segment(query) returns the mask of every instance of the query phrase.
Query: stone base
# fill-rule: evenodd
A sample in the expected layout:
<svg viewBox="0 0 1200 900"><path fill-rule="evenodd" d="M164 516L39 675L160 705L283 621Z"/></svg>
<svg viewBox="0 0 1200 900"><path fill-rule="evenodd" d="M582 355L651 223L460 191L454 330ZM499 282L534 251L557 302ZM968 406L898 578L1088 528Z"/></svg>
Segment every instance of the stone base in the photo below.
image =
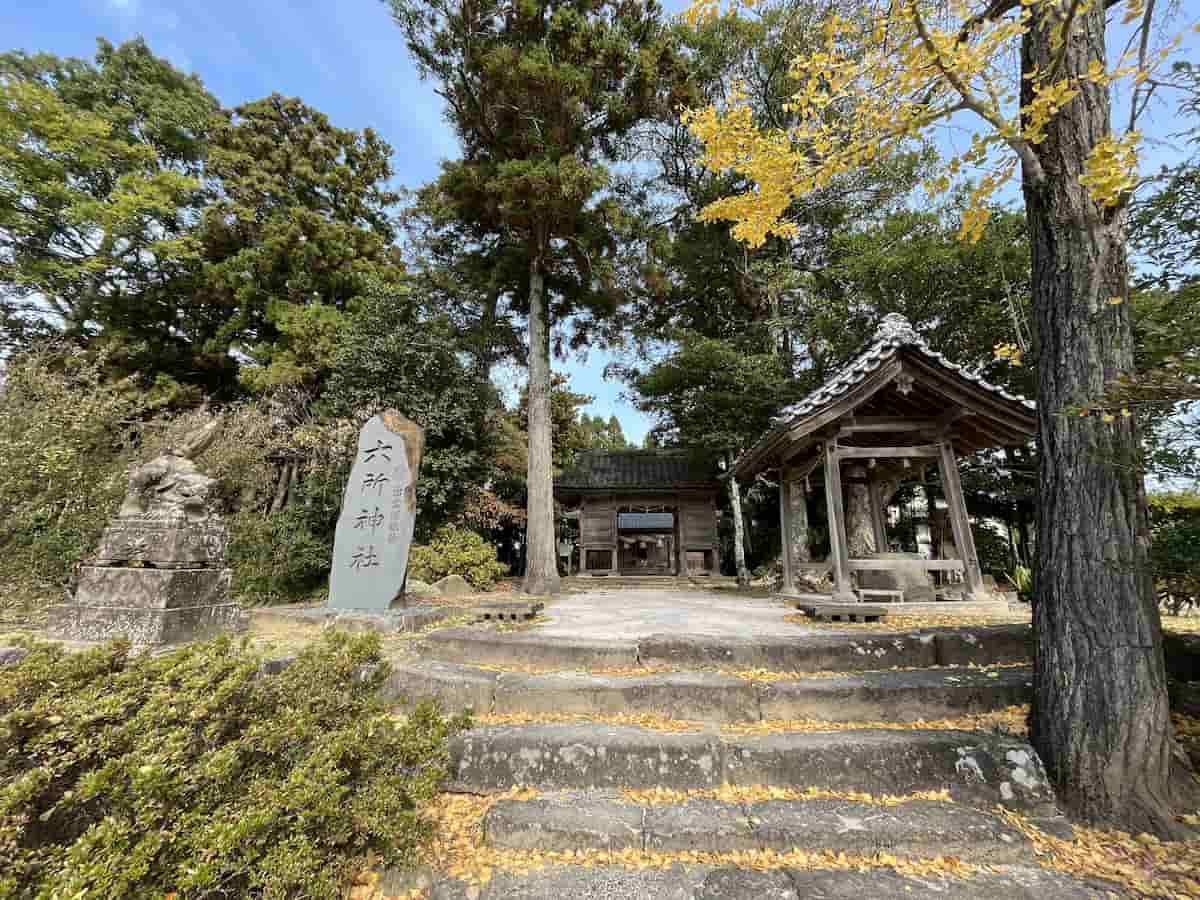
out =
<svg viewBox="0 0 1200 900"><path fill-rule="evenodd" d="M81 607L163 610L228 605L231 592L232 571L227 569L193 568L173 568L169 569L93 566L80 566L80 574L74 600Z"/></svg>
<svg viewBox="0 0 1200 900"><path fill-rule="evenodd" d="M135 644L168 644L213 637L224 632L239 629L242 625L242 608L237 604L225 604L155 609L141 607L93 606L77 604L65 604L49 608L48 630L52 636L69 640L102 641L124 638Z"/></svg>
<svg viewBox="0 0 1200 900"><path fill-rule="evenodd" d="M100 565L117 566L129 563L149 563L159 567L215 567L224 565L228 540L228 531L220 522L190 523L170 520L116 519L105 529L96 553L96 560Z"/></svg>

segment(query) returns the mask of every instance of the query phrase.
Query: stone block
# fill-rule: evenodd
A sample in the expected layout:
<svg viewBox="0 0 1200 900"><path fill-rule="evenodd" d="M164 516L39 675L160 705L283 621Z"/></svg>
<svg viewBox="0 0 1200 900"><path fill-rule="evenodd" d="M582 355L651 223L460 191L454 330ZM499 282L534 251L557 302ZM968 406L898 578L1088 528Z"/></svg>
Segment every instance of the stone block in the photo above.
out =
<svg viewBox="0 0 1200 900"><path fill-rule="evenodd" d="M901 794L946 787L955 800L989 807L998 803L1037 814L1056 813L1053 793L1038 757L1024 740L974 732L865 730L839 733L790 733L745 737L726 742L723 755L725 781L737 785L819 786L834 789L862 791L874 794Z"/></svg>
<svg viewBox="0 0 1200 900"><path fill-rule="evenodd" d="M410 708L425 699L437 700L446 711L453 712L469 709L480 714L492 711L497 674L490 671L437 661L422 661L414 664L393 663L389 677L382 690L384 698L396 702L400 707Z"/></svg>
<svg viewBox="0 0 1200 900"><path fill-rule="evenodd" d="M628 713L651 714L679 719L712 722L735 722L759 719L758 697L754 685L740 678L704 672L681 672L629 677L615 677L568 672L538 675L503 674L497 682L494 711L498 713L570 713L593 716L601 716Z"/></svg>
<svg viewBox="0 0 1200 900"><path fill-rule="evenodd" d="M638 643L631 641L580 640L560 638L549 638L534 634L508 634L491 631L457 628L434 632L425 639L430 655L440 660L472 664L525 664L550 668L624 668L638 665Z"/></svg>
<svg viewBox="0 0 1200 900"><path fill-rule="evenodd" d="M1029 663L1033 657L1033 634L1031 625L1015 624L940 630L934 632L937 665L948 666Z"/></svg>
<svg viewBox="0 0 1200 900"><path fill-rule="evenodd" d="M764 719L815 719L833 722L911 722L985 712L1030 702L1032 673L1026 669L1003 669L988 671L963 668L951 670L942 669L872 672L833 678L816 678L768 684L761 687L760 708Z"/></svg>
<svg viewBox="0 0 1200 900"><path fill-rule="evenodd" d="M722 748L714 735L699 733L660 733L632 727L582 724L478 728L456 736L450 741L451 765L456 790L472 792L503 791L517 785L535 785L542 789L575 790L664 787L671 788L717 787L721 782Z"/></svg>
<svg viewBox="0 0 1200 900"><path fill-rule="evenodd" d="M880 852L915 858L949 855L989 864L1013 862L1030 855L1031 845L1022 833L995 816L972 808L940 801L914 801L888 807L841 800L815 800L802 802L772 801L748 805L746 811L753 826L752 842L755 847L785 851L795 848L819 848L870 856Z"/></svg>
<svg viewBox="0 0 1200 900"><path fill-rule="evenodd" d="M937 664L933 634L898 633L834 634L773 638L728 638L656 635L641 640L638 645L639 658L644 664L663 663L680 666L716 666L732 668L762 668L777 671L857 671L898 667L923 667Z"/></svg>
<svg viewBox="0 0 1200 900"><path fill-rule="evenodd" d="M176 520L116 519L103 532L95 557L96 564L110 566L132 563L146 563L161 567L219 567L224 565L229 537L227 529L218 521L191 522Z"/></svg>
<svg viewBox="0 0 1200 900"><path fill-rule="evenodd" d="M696 799L680 804L647 806L645 818L646 850L656 852L689 851L718 852L758 849L753 826L741 807L713 800Z"/></svg>
<svg viewBox="0 0 1200 900"><path fill-rule="evenodd" d="M55 637L88 641L105 641L123 638L139 645L172 643L209 638L240 627L242 623L242 608L236 604L225 604L161 609L84 606L77 604L66 604L49 608L49 631Z"/></svg>
<svg viewBox="0 0 1200 900"><path fill-rule="evenodd" d="M79 580L74 599L75 604L83 607L161 610L228 604L231 590L232 572L228 569L207 569L201 568L167 569L95 566L80 566Z"/></svg>
<svg viewBox="0 0 1200 900"><path fill-rule="evenodd" d="M621 850L628 849L643 850L643 810L639 806L579 795L568 795L564 797L546 797L525 801L502 800L490 809L483 822L485 841L491 846L522 850L540 850L563 851L591 849Z"/></svg>
<svg viewBox="0 0 1200 900"><path fill-rule="evenodd" d="M433 584L432 589L436 596L450 598L456 598L469 596L475 593L475 589L461 576L453 574L444 577Z"/></svg>

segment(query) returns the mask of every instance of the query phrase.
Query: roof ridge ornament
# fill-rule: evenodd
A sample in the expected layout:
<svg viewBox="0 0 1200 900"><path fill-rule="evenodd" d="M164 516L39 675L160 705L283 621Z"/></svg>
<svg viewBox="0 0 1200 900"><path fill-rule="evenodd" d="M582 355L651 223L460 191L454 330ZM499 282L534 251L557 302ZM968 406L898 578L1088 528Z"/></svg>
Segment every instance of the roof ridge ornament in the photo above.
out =
<svg viewBox="0 0 1200 900"><path fill-rule="evenodd" d="M921 343L922 339L908 318L899 313L889 313L879 322L872 342L907 343Z"/></svg>

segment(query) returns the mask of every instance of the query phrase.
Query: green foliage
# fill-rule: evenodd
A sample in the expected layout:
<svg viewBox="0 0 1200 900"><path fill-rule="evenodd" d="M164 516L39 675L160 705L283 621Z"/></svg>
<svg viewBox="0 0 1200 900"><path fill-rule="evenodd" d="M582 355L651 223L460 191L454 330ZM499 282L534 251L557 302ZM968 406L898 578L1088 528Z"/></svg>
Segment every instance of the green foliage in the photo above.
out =
<svg viewBox="0 0 1200 900"><path fill-rule="evenodd" d="M243 370L242 382L256 392L280 385L319 384L329 374L347 311L353 308L371 280L398 281L402 271L389 250L394 234L387 210L398 198L389 188L391 148L370 129L360 132L334 127L325 115L297 99L274 95L235 108L229 121L214 133L205 172L222 186L220 196L205 208L196 233L205 257L199 290L207 308L224 318L215 339L224 346L243 344L255 364Z"/></svg>
<svg viewBox="0 0 1200 900"><path fill-rule="evenodd" d="M431 583L448 575L459 575L477 589L486 590L506 573L506 567L498 562L494 546L474 532L454 526L447 526L438 530L429 544L412 546L409 563L409 575Z"/></svg>
<svg viewBox="0 0 1200 900"><path fill-rule="evenodd" d="M241 512L230 518L228 524L231 538L229 548L230 563L234 573L234 584L240 603L264 603L295 602L321 588L328 573L332 554L332 543L326 536L315 533L303 507L292 506L271 514L254 511Z"/></svg>
<svg viewBox="0 0 1200 900"><path fill-rule="evenodd" d="M645 370L629 369L623 373L632 386L637 407L659 419L654 430L682 446L735 451L749 445L768 426L771 417L787 402L797 396L799 390L783 359L773 352L751 352L734 341L708 337L692 332L677 333L675 351Z"/></svg>
<svg viewBox="0 0 1200 900"><path fill-rule="evenodd" d="M626 449L631 446L624 434L619 419L613 414L607 421L600 415L591 416L585 413L580 418L580 427L585 435L586 449L615 450Z"/></svg>
<svg viewBox="0 0 1200 900"><path fill-rule="evenodd" d="M90 359L81 352L43 348L9 359L0 396L0 577L9 601L62 593L76 564L93 549L102 529L119 504L125 485L125 468L131 462L134 431L131 420L143 410L127 384L106 380L103 359Z"/></svg>
<svg viewBox="0 0 1200 900"><path fill-rule="evenodd" d="M368 279L398 280L402 271L393 243L390 149L374 132L341 129L300 100L274 95L224 112L198 79L179 72L138 39L116 47L102 41L94 62L18 52L0 55L0 254L9 263L0 274L0 348L22 347L34 336L58 333L90 349L103 349L113 375L139 374L141 387L177 407L196 403L200 393L226 398L239 390L237 349L252 361L243 368L243 386L258 393L280 385L317 385L327 376L346 312L354 306Z"/></svg>
<svg viewBox="0 0 1200 900"><path fill-rule="evenodd" d="M336 347L332 374L319 405L325 413L358 421L386 408L395 408L425 428L426 448L418 484L418 536L431 535L438 527L459 516L471 491L487 481L498 441L499 398L485 371L464 363L458 333L446 316L425 309L408 288L375 283L369 286L359 308L349 315Z"/></svg>
<svg viewBox="0 0 1200 900"><path fill-rule="evenodd" d="M383 865L406 864L432 833L417 805L435 796L447 774L446 736L462 722L449 722L425 705L401 723L390 715L378 691L387 676L377 636L351 636L331 630L279 675L262 676L258 657L225 639L190 646L162 655L131 655L127 644L116 643L75 655L52 645L34 645L23 662L0 671L0 897L25 898L65 896L159 898L169 891L180 897L326 898L341 896L369 855Z"/></svg>
<svg viewBox="0 0 1200 900"><path fill-rule="evenodd" d="M15 52L0 56L0 250L6 260L0 304L0 342L12 349L38 334L61 333L80 343L99 342L109 348L108 363L120 372L151 371L201 384L233 366L223 353L207 354L205 316L188 284L199 262L199 248L189 229L204 195L199 172L208 136L220 121L218 104L195 77L182 74L136 39L117 48L101 40L95 62Z"/></svg>
<svg viewBox="0 0 1200 900"><path fill-rule="evenodd" d="M1013 584L1022 600L1029 603L1033 596L1033 571L1029 566L1018 564L1007 575L1009 581Z"/></svg>
<svg viewBox="0 0 1200 900"><path fill-rule="evenodd" d="M1015 562L1007 538L1002 535L990 523L982 522L972 524L972 532L981 570L998 578L1011 569Z"/></svg>
<svg viewBox="0 0 1200 900"><path fill-rule="evenodd" d="M1151 495L1149 499L1152 529L1151 559L1158 591L1170 610L1177 612L1181 607L1200 604L1200 492L1192 490Z"/></svg>

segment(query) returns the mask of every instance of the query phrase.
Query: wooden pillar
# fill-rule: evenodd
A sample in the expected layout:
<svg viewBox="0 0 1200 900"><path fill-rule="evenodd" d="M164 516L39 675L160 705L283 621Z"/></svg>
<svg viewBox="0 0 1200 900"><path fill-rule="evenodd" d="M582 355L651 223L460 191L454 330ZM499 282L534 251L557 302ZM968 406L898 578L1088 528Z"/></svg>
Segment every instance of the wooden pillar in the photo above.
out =
<svg viewBox="0 0 1200 900"><path fill-rule="evenodd" d="M871 516L875 548L876 553L883 553L889 550L886 532L885 511L883 507L881 496L881 484L873 479L868 485L871 511Z"/></svg>
<svg viewBox="0 0 1200 900"><path fill-rule="evenodd" d="M831 439L824 444L825 478L831 550L831 564L834 583L834 598L839 602L854 602L857 598L852 591L850 579L847 541L840 469L836 440Z"/></svg>
<svg viewBox="0 0 1200 900"><path fill-rule="evenodd" d="M954 541L964 564L964 574L968 596L983 596L983 583L978 558L968 517L954 450L950 441L943 440L939 442L940 453L939 465Z"/></svg>
<svg viewBox="0 0 1200 900"><path fill-rule="evenodd" d="M619 532L619 511L620 507L616 495L609 498L612 505L613 525L613 551L611 557L611 566L610 571L611 575L619 575L619 560L621 544Z"/></svg>
<svg viewBox="0 0 1200 900"><path fill-rule="evenodd" d="M796 487L789 482L789 472L785 469L780 471L779 490L780 520L781 528L781 556L783 571L783 582L782 591L786 594L792 594L796 591L794 582L792 524L792 507L791 494Z"/></svg>

